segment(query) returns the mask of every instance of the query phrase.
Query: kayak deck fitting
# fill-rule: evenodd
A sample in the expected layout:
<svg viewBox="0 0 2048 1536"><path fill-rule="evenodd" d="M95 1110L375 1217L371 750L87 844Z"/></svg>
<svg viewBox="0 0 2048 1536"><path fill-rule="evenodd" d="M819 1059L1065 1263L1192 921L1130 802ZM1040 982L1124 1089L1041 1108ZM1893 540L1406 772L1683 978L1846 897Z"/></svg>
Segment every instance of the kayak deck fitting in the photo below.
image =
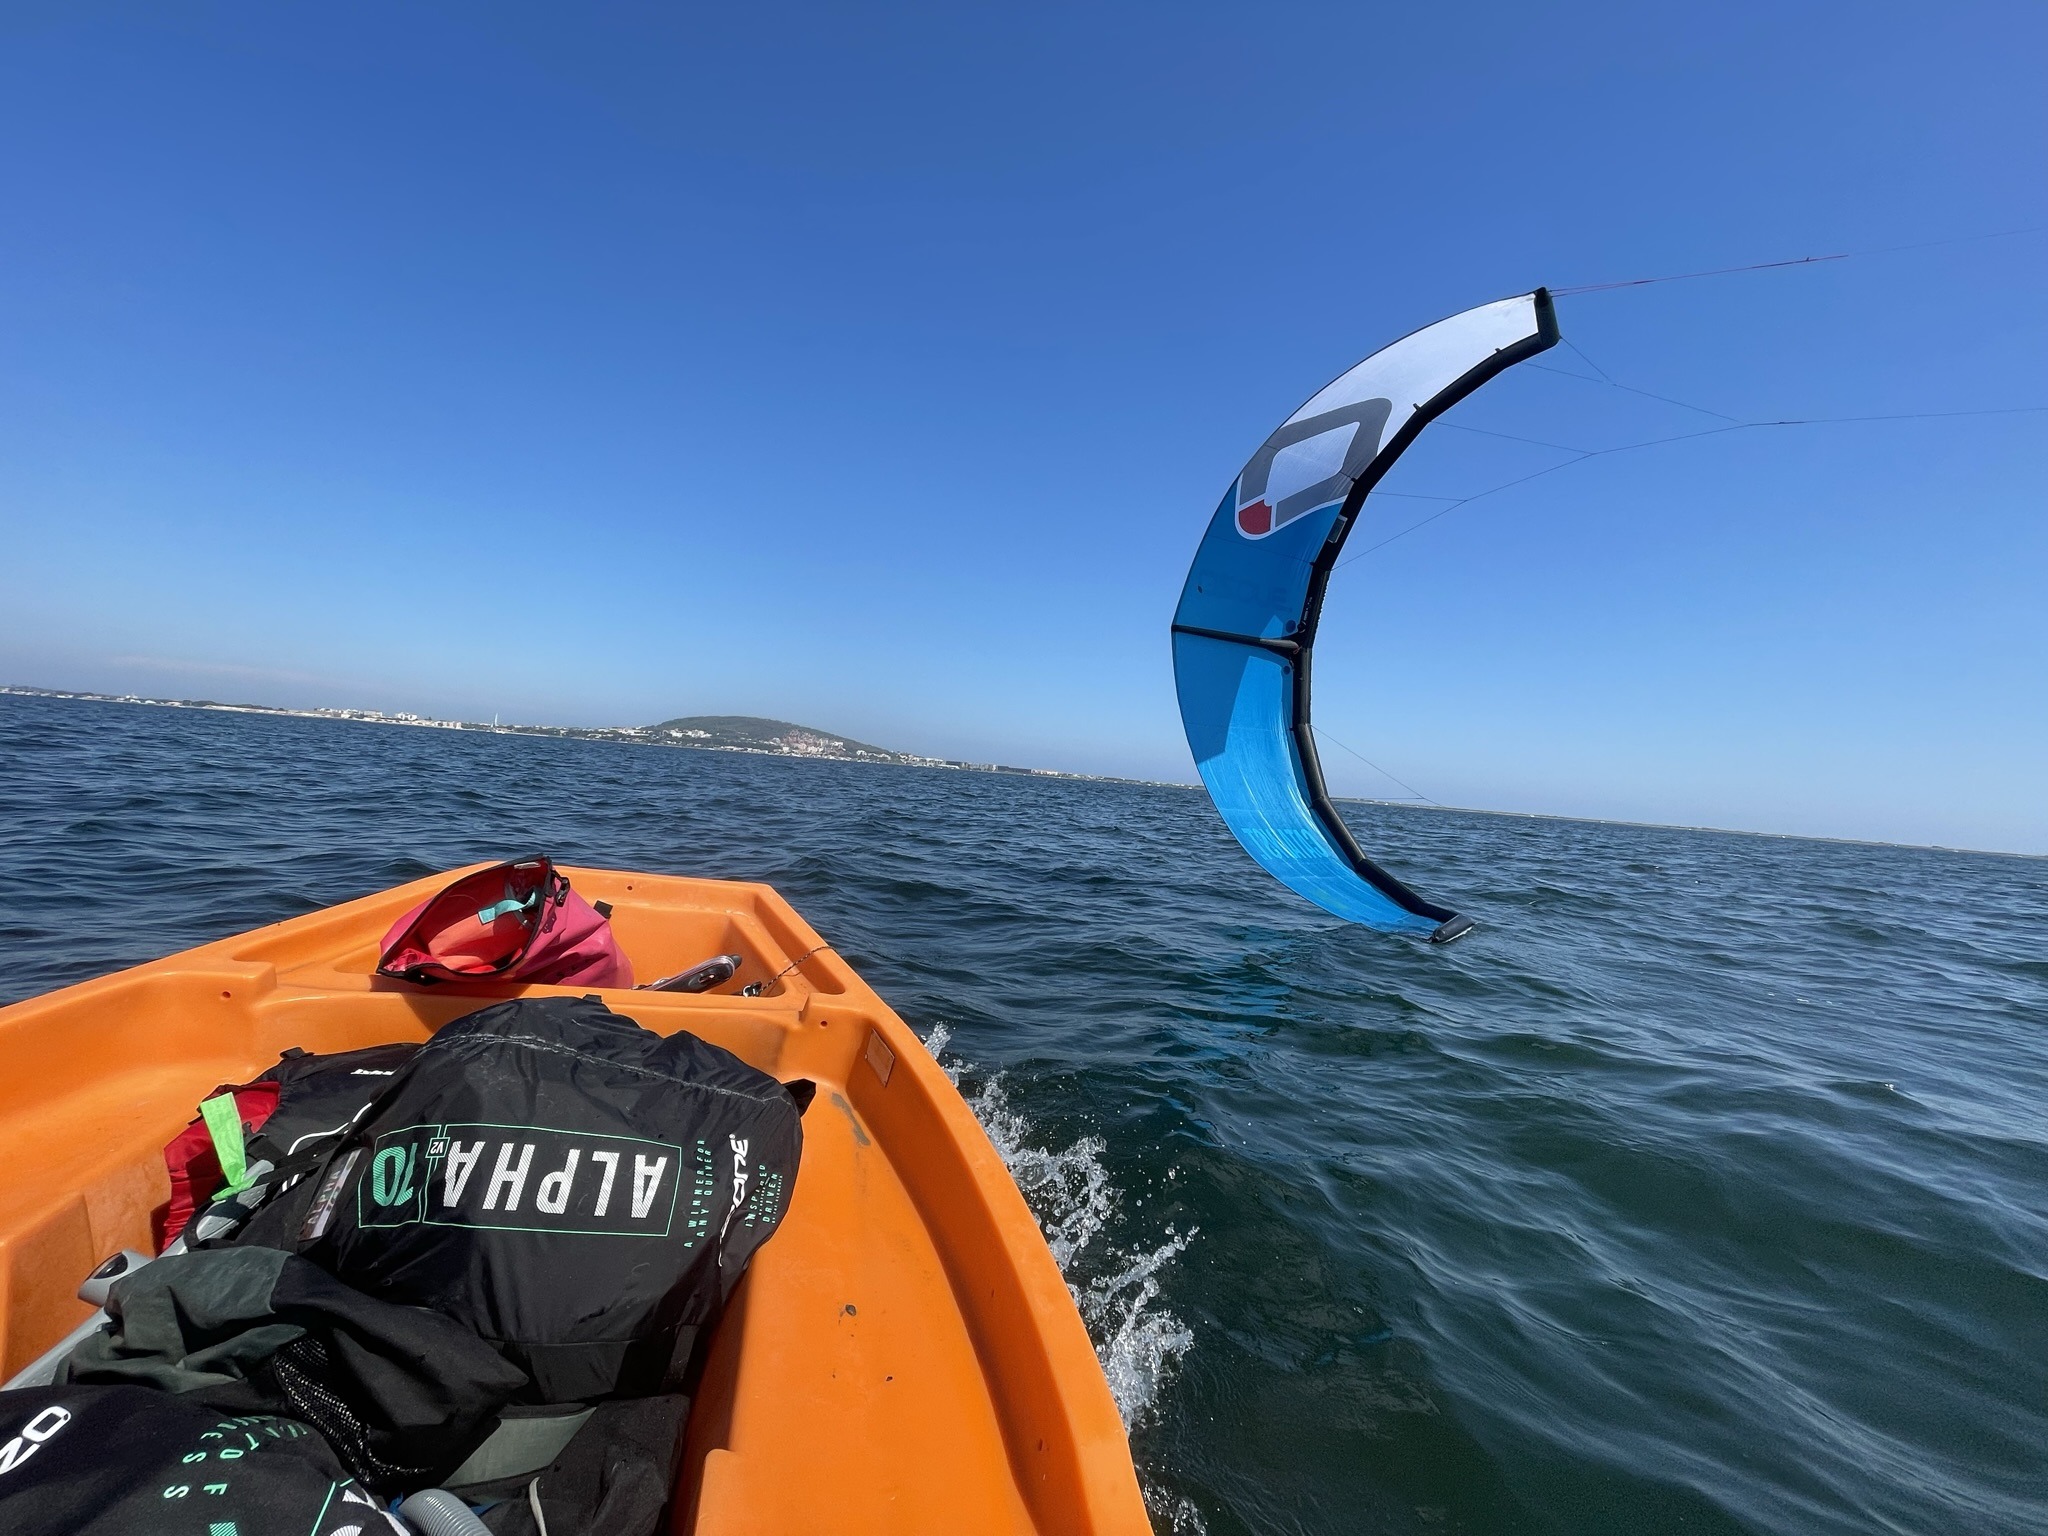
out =
<svg viewBox="0 0 2048 1536"><path fill-rule="evenodd" d="M684 1028L778 1078L815 1081L789 1215L754 1260L715 1331L679 1458L672 1529L701 1536L809 1532L1144 1533L1150 1531L1121 1419L1067 1287L1014 1182L967 1105L912 1032L775 891L765 885L571 868L575 890L612 906L612 925L639 975L653 978L722 952L744 959L725 993L597 990L607 1005L663 1035ZM92 1314L74 1291L96 1264L127 1247L151 1254L169 1188L162 1151L216 1084L248 1080L292 1045L320 1053L428 1036L448 1021L509 996L590 995L593 989L470 981L423 988L375 977L379 940L397 916L448 884L444 873L2 1008L0 1012L0 1321L0 1381L18 1372Z"/></svg>

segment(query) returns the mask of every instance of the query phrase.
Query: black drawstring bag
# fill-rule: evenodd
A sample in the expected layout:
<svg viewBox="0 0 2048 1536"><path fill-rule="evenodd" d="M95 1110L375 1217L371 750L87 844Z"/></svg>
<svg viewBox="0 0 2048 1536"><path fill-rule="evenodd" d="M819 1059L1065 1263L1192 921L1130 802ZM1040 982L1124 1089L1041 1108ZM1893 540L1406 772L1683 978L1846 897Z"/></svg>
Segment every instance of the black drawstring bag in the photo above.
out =
<svg viewBox="0 0 2048 1536"><path fill-rule="evenodd" d="M801 1150L799 1102L793 1089L687 1032L661 1037L588 997L507 1001L447 1024L406 1062L358 1123L286 1192L262 1205L233 1241L296 1250L351 1286L388 1301L433 1307L493 1345L532 1379L519 1400L553 1404L655 1394L680 1381L698 1336L715 1322L748 1261L784 1217Z"/></svg>

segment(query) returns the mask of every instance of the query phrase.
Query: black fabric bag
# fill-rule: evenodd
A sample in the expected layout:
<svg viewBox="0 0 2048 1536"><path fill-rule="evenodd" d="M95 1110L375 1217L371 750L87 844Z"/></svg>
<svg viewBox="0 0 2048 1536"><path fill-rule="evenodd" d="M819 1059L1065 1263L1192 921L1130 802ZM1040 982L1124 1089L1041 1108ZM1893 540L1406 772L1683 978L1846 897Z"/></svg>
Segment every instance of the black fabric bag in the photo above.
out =
<svg viewBox="0 0 2048 1536"><path fill-rule="evenodd" d="M243 1141L237 1166L246 1169L277 1168L296 1158L304 1162L318 1156L319 1149L347 1128L418 1047L418 1042L400 1042L329 1055L314 1055L295 1047L283 1052L278 1063L248 1083L217 1087L209 1102L232 1094ZM201 1115L165 1147L165 1161L173 1192L165 1211L162 1239L165 1245L185 1234L192 1219L213 1199L229 1192L217 1131L202 1104ZM222 1223L215 1219L189 1235L195 1246L218 1235Z"/></svg>
<svg viewBox="0 0 2048 1536"><path fill-rule="evenodd" d="M0 1391L0 1530L11 1536L207 1536L288 1533L292 1536L361 1536L405 1530L383 1512L383 1504L350 1477L315 1430L287 1418L226 1413L185 1397L136 1386L72 1385Z"/></svg>
<svg viewBox="0 0 2048 1536"><path fill-rule="evenodd" d="M389 1301L434 1307L497 1347L532 1379L521 1401L556 1403L653 1394L678 1381L699 1333L714 1322L751 1256L785 1214L802 1146L798 1102L790 1088L687 1032L661 1037L588 997L503 1002L446 1025L413 1055L361 1122L283 1198L269 1200L235 1240L297 1250L350 1285Z"/></svg>
<svg viewBox="0 0 2048 1536"><path fill-rule="evenodd" d="M295 1047L282 1053L279 1062L261 1077L279 1083L277 1107L248 1143L248 1161L266 1158L279 1166L341 1134L421 1047L418 1042L395 1042L334 1054L311 1054Z"/></svg>
<svg viewBox="0 0 2048 1536"><path fill-rule="evenodd" d="M522 1373L459 1324L429 1309L388 1303L356 1292L303 1259L275 1250L248 1246L174 1255L150 1263L114 1285L107 1302L108 1326L80 1343L59 1367L59 1383L136 1385L190 1396L219 1410L286 1413L317 1428L348 1469L374 1490L387 1495L433 1485L455 1470L495 1427L498 1411L526 1381Z"/></svg>

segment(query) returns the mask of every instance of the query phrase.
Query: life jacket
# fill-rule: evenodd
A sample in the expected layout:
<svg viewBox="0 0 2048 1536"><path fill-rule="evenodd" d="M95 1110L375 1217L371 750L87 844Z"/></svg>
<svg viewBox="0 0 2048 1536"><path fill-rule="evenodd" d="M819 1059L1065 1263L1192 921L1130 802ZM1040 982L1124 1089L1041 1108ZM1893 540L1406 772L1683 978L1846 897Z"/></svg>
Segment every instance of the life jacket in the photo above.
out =
<svg viewBox="0 0 2048 1536"><path fill-rule="evenodd" d="M376 974L417 984L480 979L513 980L536 984L632 988L632 968L611 930L608 905L587 903L545 856L504 863L467 875L403 915L385 935Z"/></svg>
<svg viewBox="0 0 2048 1536"><path fill-rule="evenodd" d="M236 1134L243 1142L268 1120L278 1101L278 1084L260 1081L240 1087L222 1085L205 1102L214 1105L226 1097L228 1110L195 1119L165 1146L164 1154L171 1192L163 1220L161 1246L167 1247L183 1233L195 1212L211 1199L227 1178L215 1138L225 1114L239 1124Z"/></svg>
<svg viewBox="0 0 2048 1536"><path fill-rule="evenodd" d="M24 1388L0 1393L0 1529L12 1536L159 1536L172 1531L288 1532L308 1536L391 1536L382 1501L350 1477L316 1431L288 1417L227 1412L172 1393L127 1384Z"/></svg>
<svg viewBox="0 0 2048 1536"><path fill-rule="evenodd" d="M753 1254L785 1215L801 1152L800 1110L811 1084L787 1086L686 1031L660 1037L593 998L551 997L502 1002L445 1025L406 1062L358 1123L312 1168L281 1165L299 1181L260 1207L234 1240L296 1250L351 1286L388 1301L432 1307L466 1325L532 1378L520 1400L559 1404L656 1393L680 1380L699 1335L708 1332Z"/></svg>

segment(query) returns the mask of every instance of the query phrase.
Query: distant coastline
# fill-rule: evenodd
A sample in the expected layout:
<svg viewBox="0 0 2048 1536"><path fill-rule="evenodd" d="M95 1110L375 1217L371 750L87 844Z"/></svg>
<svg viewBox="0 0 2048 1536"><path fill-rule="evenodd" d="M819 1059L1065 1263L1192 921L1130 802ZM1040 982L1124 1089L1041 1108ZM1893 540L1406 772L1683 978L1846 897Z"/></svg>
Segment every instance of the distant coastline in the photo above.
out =
<svg viewBox="0 0 2048 1536"><path fill-rule="evenodd" d="M792 722L749 716L681 716L649 726L597 727L513 725L440 719L415 713L327 707L297 708L207 700L159 698L132 694L118 695L20 685L0 685L1 695L342 721L378 725L611 742L621 744L749 754L1112 783L1150 783L1154 781L940 758L895 751ZM1167 783L1160 787L1186 788L1191 786Z"/></svg>
<svg viewBox="0 0 2048 1536"><path fill-rule="evenodd" d="M1202 785L947 759L897 752L813 728L761 717L735 716L681 717L645 727L580 727L512 725L442 720L413 713L331 708L298 708L110 694L19 685L0 685L0 697L6 695L316 719L536 737L583 739L623 744L899 766L913 766L1034 778L1137 785L1185 790ZM1338 803L1592 825L2040 860L2048 853L1795 832L1642 821L1554 812L1487 809L1446 804L1424 798L1397 799L1337 794Z"/></svg>

